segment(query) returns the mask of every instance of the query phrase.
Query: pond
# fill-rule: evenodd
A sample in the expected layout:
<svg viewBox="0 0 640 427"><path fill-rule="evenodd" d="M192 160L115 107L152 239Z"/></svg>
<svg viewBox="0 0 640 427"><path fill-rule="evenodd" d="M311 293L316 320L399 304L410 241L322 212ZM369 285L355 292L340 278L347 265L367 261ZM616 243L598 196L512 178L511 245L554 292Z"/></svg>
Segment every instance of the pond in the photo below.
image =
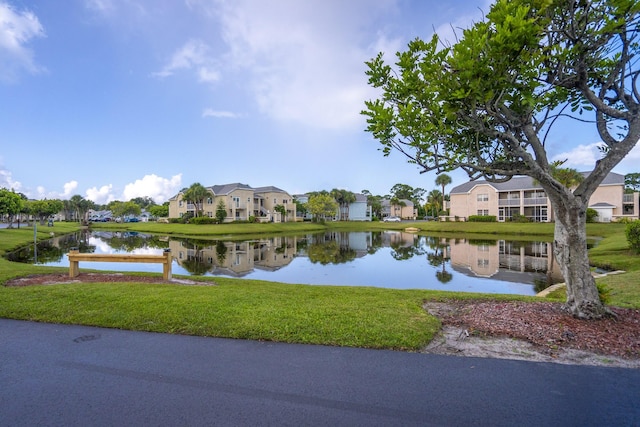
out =
<svg viewBox="0 0 640 427"><path fill-rule="evenodd" d="M420 289L531 295L563 279L551 253L551 243L490 240L449 239L395 231L353 232L330 232L292 236L278 236L242 241L208 240L189 239L132 232L83 231L41 242L34 254L33 245L6 255L12 261L67 267L69 263L66 255L71 247L78 247L80 252L111 253L161 254L164 249L170 249L173 257L173 275L200 275L233 277L301 284L381 287L399 289ZM80 268L100 270L161 272L161 267L156 264L81 262Z"/></svg>

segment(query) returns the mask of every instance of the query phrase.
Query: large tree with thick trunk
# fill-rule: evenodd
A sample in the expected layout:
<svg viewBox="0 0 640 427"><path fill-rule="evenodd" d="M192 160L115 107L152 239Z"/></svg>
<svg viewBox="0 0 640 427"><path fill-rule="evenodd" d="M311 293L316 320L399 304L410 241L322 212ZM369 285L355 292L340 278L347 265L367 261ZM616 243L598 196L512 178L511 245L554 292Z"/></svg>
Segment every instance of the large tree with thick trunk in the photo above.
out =
<svg viewBox="0 0 640 427"><path fill-rule="evenodd" d="M640 73L639 62L640 4L635 0L497 0L484 20L463 31L456 43L451 45L435 36L428 42L417 39L409 43L407 51L397 53L395 67L386 63L382 53L367 63L369 83L380 90L380 97L366 102L367 129L381 144L385 156L396 149L423 171L443 172L461 168L473 179L483 178L492 182L501 182L517 175L529 175L544 188L553 207L555 220L554 252L567 284L567 309L579 318L599 318L606 314L589 267L586 239L586 212L590 197L609 172L624 158L640 139ZM561 123L574 120L584 126L595 126L602 139L602 158L596 162L590 174L576 186L568 187L557 177L557 167L547 156L546 142L564 143L552 133Z"/></svg>

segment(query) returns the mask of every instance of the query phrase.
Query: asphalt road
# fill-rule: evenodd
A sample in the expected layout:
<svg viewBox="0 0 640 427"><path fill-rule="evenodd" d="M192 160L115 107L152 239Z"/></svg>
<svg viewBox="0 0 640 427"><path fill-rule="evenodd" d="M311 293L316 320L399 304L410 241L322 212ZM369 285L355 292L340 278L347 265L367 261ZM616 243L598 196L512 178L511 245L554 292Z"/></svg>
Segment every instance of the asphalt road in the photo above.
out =
<svg viewBox="0 0 640 427"><path fill-rule="evenodd" d="M640 370L431 355L400 352L194 337L17 321L0 319L0 426L197 426L201 425L246 426L250 425L305 426L321 425L340 426L455 426L459 425L526 426L640 426Z"/></svg>

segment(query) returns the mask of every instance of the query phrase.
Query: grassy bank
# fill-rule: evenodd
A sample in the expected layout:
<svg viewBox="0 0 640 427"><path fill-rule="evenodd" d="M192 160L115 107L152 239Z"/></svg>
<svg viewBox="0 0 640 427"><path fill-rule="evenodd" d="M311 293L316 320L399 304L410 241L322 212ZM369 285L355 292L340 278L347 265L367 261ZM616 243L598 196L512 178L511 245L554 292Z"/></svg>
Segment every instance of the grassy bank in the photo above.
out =
<svg viewBox="0 0 640 427"><path fill-rule="evenodd" d="M140 283L118 283L72 284L18 288L0 287L0 317L49 322L91 325L116 328L197 335L362 347L413 350L421 348L430 341L441 324L422 309L423 300L445 298L500 298L533 301L532 297L484 295L415 290L394 290L376 288L292 285L240 279L206 278L216 286L153 285ZM504 237L540 240L551 240L554 226L547 224L480 224L420 222L413 224L354 223L308 224L229 224L214 226L142 223L132 224L100 224L100 228L121 229L203 238L242 237L265 234L321 231L328 228L350 230L397 229L413 226L420 228L426 233L454 237L472 234L498 239ZM627 270L626 274L601 279L611 288L611 305L640 308L640 258L629 253L624 236L624 226L616 224L589 224L589 234L600 239L599 244L590 252L597 263ZM9 262L0 257L0 283L15 277L38 273L68 271L64 268L33 266ZM33 242L33 228L17 230L0 229L0 254ZM49 233L66 234L79 228L74 224L57 223L54 228L38 227L38 239L49 238Z"/></svg>

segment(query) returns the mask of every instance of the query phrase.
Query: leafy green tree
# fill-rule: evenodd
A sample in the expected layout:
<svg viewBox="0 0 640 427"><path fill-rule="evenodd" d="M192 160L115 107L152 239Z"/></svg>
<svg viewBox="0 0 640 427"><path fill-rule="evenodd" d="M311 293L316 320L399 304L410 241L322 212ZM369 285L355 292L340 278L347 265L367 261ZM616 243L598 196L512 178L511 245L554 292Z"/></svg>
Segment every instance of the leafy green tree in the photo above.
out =
<svg viewBox="0 0 640 427"><path fill-rule="evenodd" d="M148 196L144 196L146 197L137 197L130 200L132 202L140 206L142 208L140 209L148 210L152 207L157 205L154 200L150 197Z"/></svg>
<svg viewBox="0 0 640 427"><path fill-rule="evenodd" d="M406 184L402 184L398 183L393 186L390 191L391 196L400 199L406 199L411 201L417 206L422 204L422 199L427 190L420 188L414 188Z"/></svg>
<svg viewBox="0 0 640 427"><path fill-rule="evenodd" d="M313 216L313 220L317 222L320 221L325 221L327 217L334 217L338 208L338 204L332 196L326 192L311 194L307 203L309 211Z"/></svg>
<svg viewBox="0 0 640 427"><path fill-rule="evenodd" d="M161 205L155 205L150 207L148 211L152 214L151 215L157 218L164 218L168 217L169 213L169 202L166 202Z"/></svg>
<svg viewBox="0 0 640 427"><path fill-rule="evenodd" d="M108 204L108 208L115 217L136 216L140 215L141 211L141 207L136 203L132 201L125 202L119 201L114 201Z"/></svg>
<svg viewBox="0 0 640 427"><path fill-rule="evenodd" d="M307 206L307 204L300 201L296 199L294 199L294 201L296 205L296 211L297 215L303 218L305 217L308 211Z"/></svg>
<svg viewBox="0 0 640 427"><path fill-rule="evenodd" d="M20 195L16 193L5 188L0 188L0 216L6 216L8 220L10 229L11 227L16 215L20 212L23 206L23 200Z"/></svg>
<svg viewBox="0 0 640 427"><path fill-rule="evenodd" d="M274 206L274 211L279 213L281 216L283 222L286 222L286 208L284 205L280 204Z"/></svg>
<svg viewBox="0 0 640 427"><path fill-rule="evenodd" d="M640 173L630 173L625 175L625 190L640 191Z"/></svg>
<svg viewBox="0 0 640 427"><path fill-rule="evenodd" d="M223 223L227 216L227 211L226 206L223 200L220 200L217 205L215 215L218 223Z"/></svg>
<svg viewBox="0 0 640 427"><path fill-rule="evenodd" d="M371 207L372 216L376 218L382 218L382 210L383 208L382 203L383 197L379 195L374 195L367 190L362 190L362 194L367 195L367 205Z"/></svg>
<svg viewBox="0 0 640 427"><path fill-rule="evenodd" d="M44 225L46 219L52 215L54 215L60 212L64 209L64 205L62 201L58 200L50 200L44 199L42 200L29 201L25 203L28 208L29 213L39 220L40 224Z"/></svg>
<svg viewBox="0 0 640 427"><path fill-rule="evenodd" d="M183 199L189 203L193 203L195 207L196 213L196 217L201 215L203 207L204 201L206 198L212 196L211 192L205 187L199 183L194 183L185 191L183 195Z"/></svg>
<svg viewBox="0 0 640 427"><path fill-rule="evenodd" d="M409 43L407 51L397 54L396 70L384 62L382 53L368 63L369 84L381 90L381 98L366 102L367 128L382 145L384 155L396 149L424 171L445 172L460 168L473 179L482 177L493 182L505 181L516 175L527 175L537 180L549 198L555 214L554 254L567 284L566 309L578 318L600 318L610 313L601 301L589 267L586 239L586 211L590 197L608 174L630 151L640 139L640 72L637 54L640 37L640 3L635 0L566 1L562 0L497 0L484 20L465 30L455 44L448 46L435 35L429 43L418 39ZM588 176L574 188L567 187L555 178L544 142L556 124L578 119L585 121L593 120L603 142L602 156Z"/></svg>

